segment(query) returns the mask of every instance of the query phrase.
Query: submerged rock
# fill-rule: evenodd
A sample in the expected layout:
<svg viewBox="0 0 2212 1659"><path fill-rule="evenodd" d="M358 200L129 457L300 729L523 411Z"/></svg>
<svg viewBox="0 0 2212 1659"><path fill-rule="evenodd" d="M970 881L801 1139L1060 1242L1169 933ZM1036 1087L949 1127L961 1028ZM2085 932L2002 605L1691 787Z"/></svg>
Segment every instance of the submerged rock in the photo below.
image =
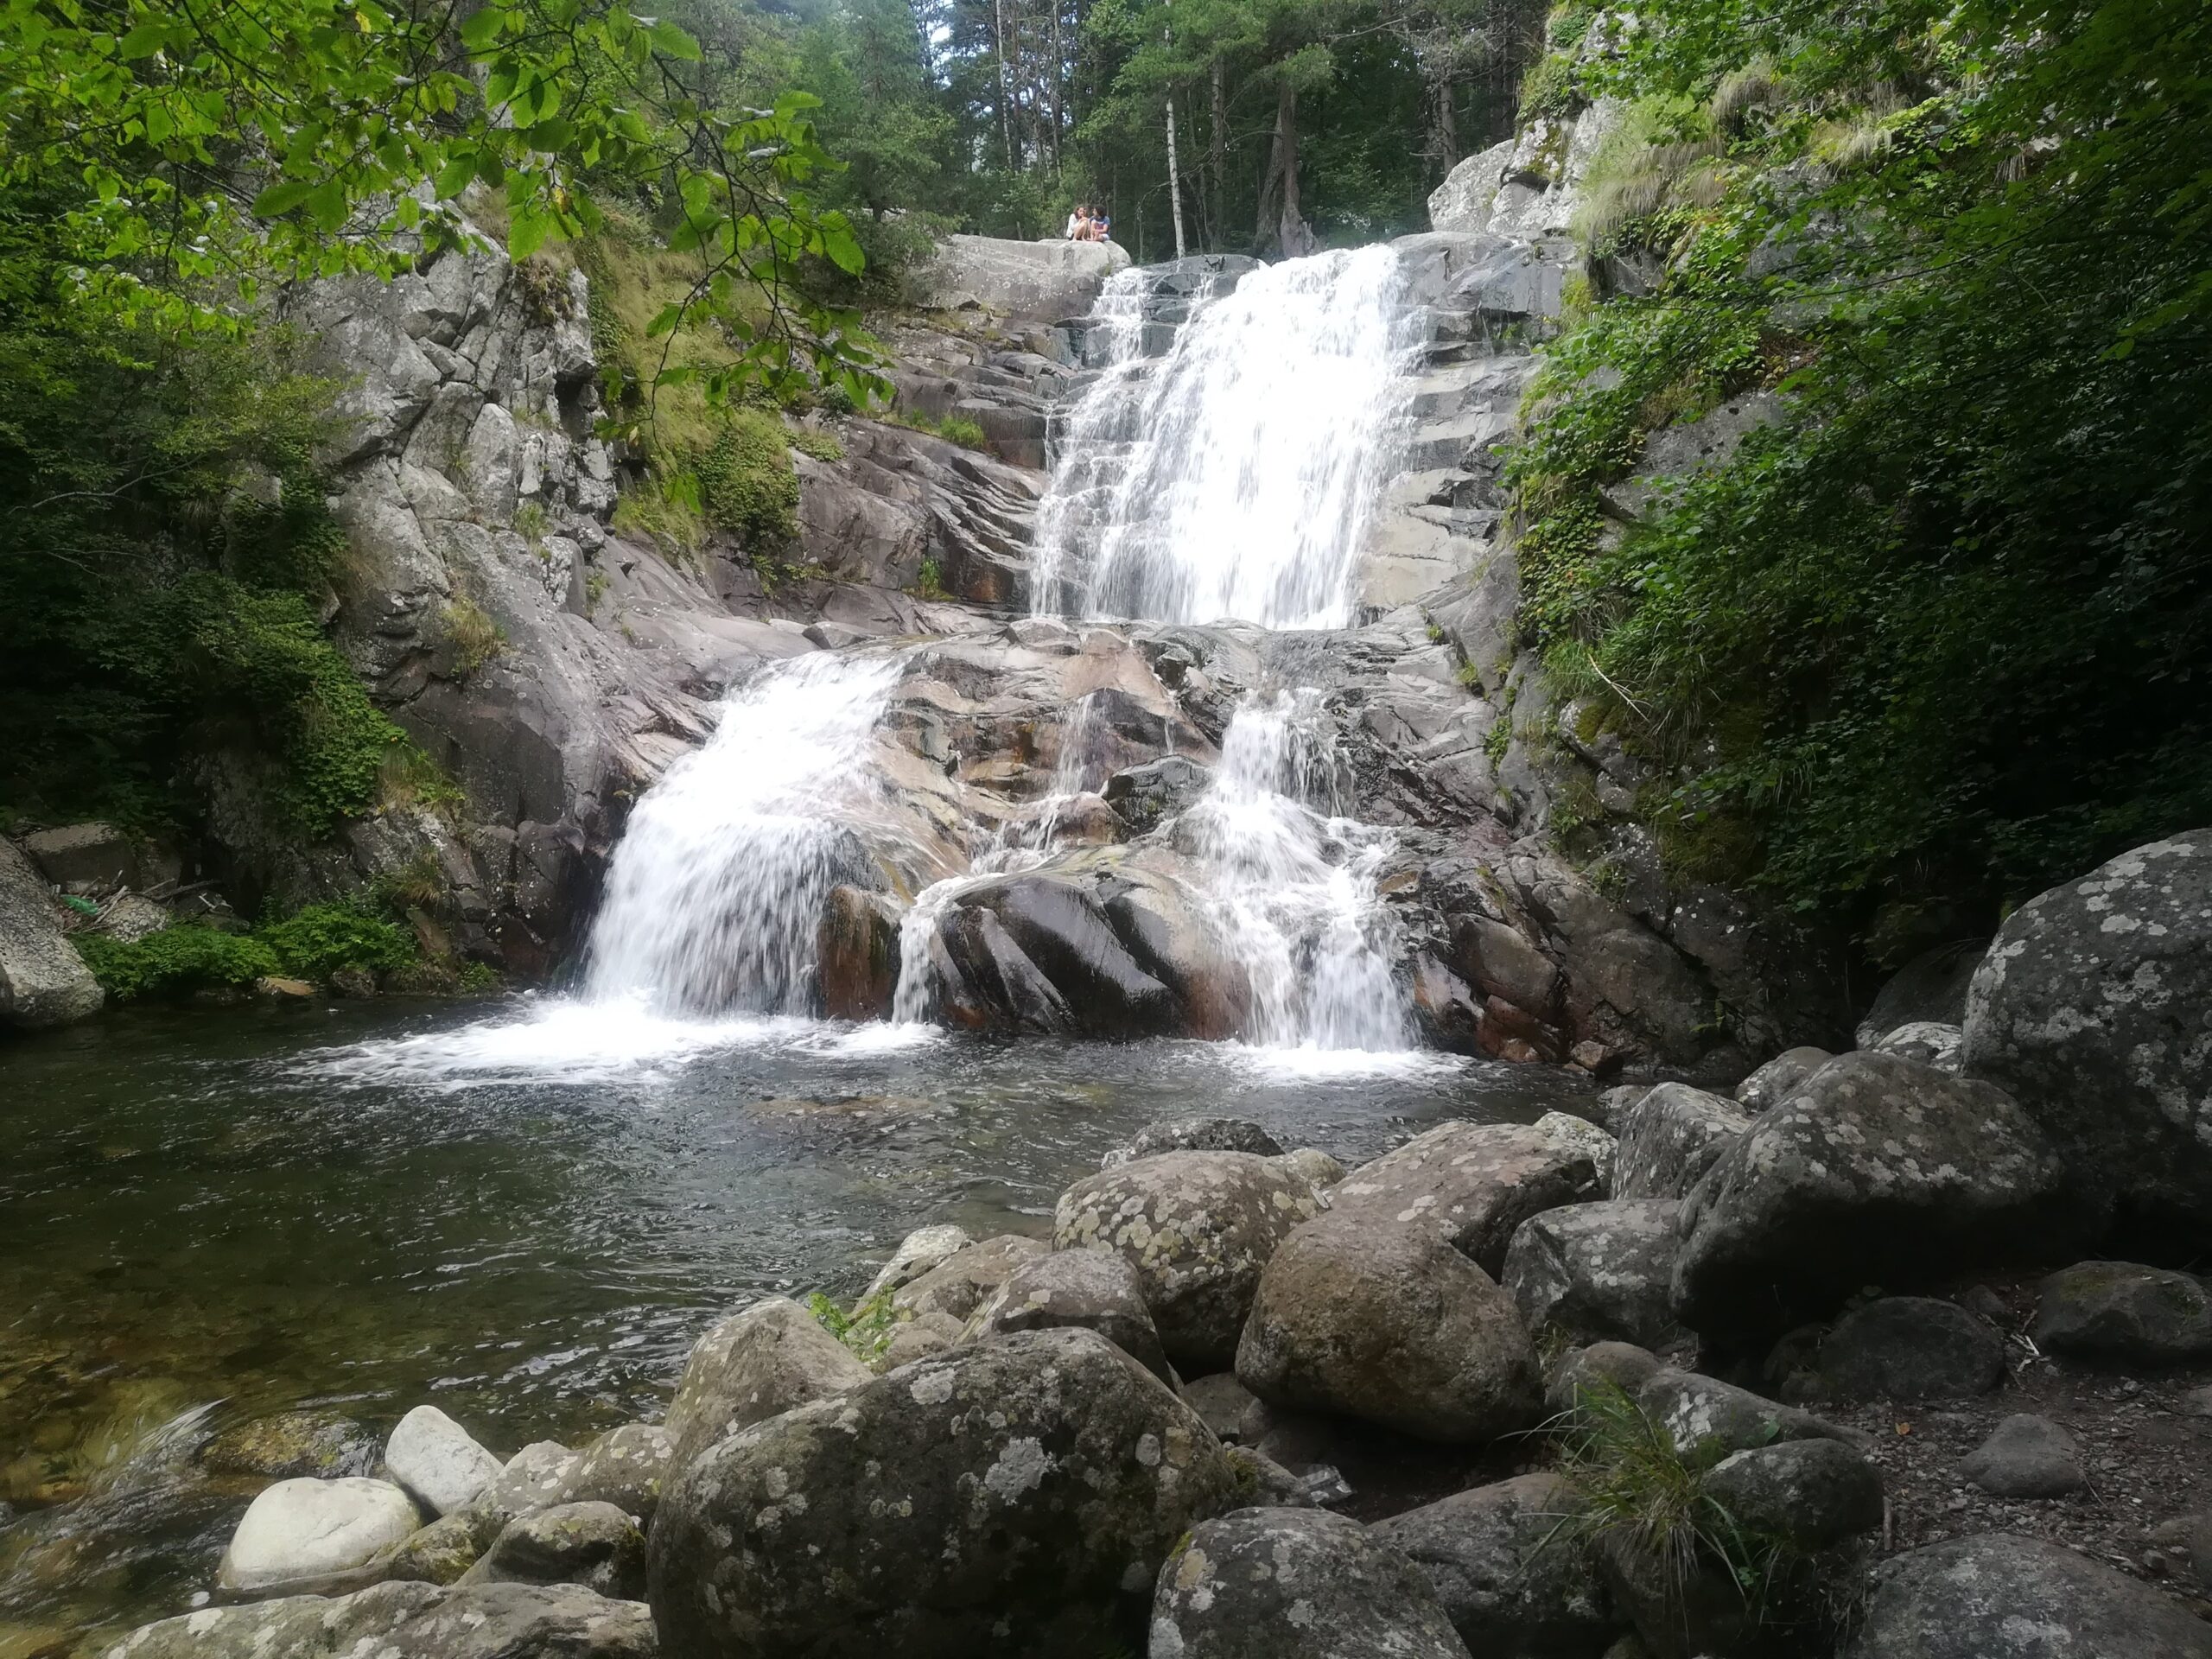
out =
<svg viewBox="0 0 2212 1659"><path fill-rule="evenodd" d="M213 1474L257 1477L267 1479L335 1477L366 1474L375 1461L375 1445L362 1425L349 1418L321 1411L304 1410L283 1413L247 1422L218 1434L200 1449L198 1459Z"/></svg>
<svg viewBox="0 0 2212 1659"><path fill-rule="evenodd" d="M1528 1333L1512 1300L1487 1274L1421 1224L1389 1225L1333 1214L1293 1231L1267 1264L1236 1356L1237 1377L1269 1404L1337 1412L1422 1438L1452 1443L1483 1443L1527 1427L1538 1414L1540 1373Z"/></svg>
<svg viewBox="0 0 2212 1659"><path fill-rule="evenodd" d="M673 1446L672 1465L681 1468L730 1433L799 1405L865 1382L870 1374L864 1364L804 1308L786 1298L770 1296L720 1321L696 1344L686 1363L664 1425Z"/></svg>
<svg viewBox="0 0 2212 1659"><path fill-rule="evenodd" d="M1876 1567L1862 1624L1846 1650L1847 1659L2206 1659L2212 1655L2212 1630L2162 1592L2057 1545L2002 1532L1948 1541L1897 1556Z"/></svg>
<svg viewBox="0 0 2212 1659"><path fill-rule="evenodd" d="M1580 1503L1567 1482L1548 1472L1530 1474L1460 1492L1371 1524L1375 1540L1398 1551L1422 1572L1453 1627L1474 1655L1595 1656L1608 1646L1617 1629L1607 1592L1569 1527Z"/></svg>
<svg viewBox="0 0 2212 1659"><path fill-rule="evenodd" d="M768 1659L800 1651L823 1659L964 1659L1066 1650L1141 1623L1142 1599L1178 1537L1229 1501L1239 1484L1232 1465L1194 1413L1141 1367L1093 1332L1026 1332L924 1361L741 1431L691 1465L667 1492L650 1542L651 1602L668 1651L688 1659Z"/></svg>
<svg viewBox="0 0 2212 1659"><path fill-rule="evenodd" d="M1169 1360L1194 1373L1230 1368L1263 1268L1290 1230L1319 1212L1322 1203L1306 1179L1266 1158L1243 1152L1173 1152L1120 1166L1079 1181L1061 1195L1055 1211L1054 1249L1102 1247L1120 1252L1135 1270Z"/></svg>
<svg viewBox="0 0 2212 1659"><path fill-rule="evenodd" d="M1439 1126L1350 1173L1331 1193L1332 1213L1376 1227L1417 1224L1430 1230L1493 1275L1502 1271L1512 1234L1530 1215L1597 1196L1600 1184L1592 1142L1585 1135L1534 1126L1452 1122Z"/></svg>
<svg viewBox="0 0 2212 1659"><path fill-rule="evenodd" d="M234 1532L218 1567L217 1586L233 1594L270 1593L290 1585L308 1586L367 1567L377 1556L404 1542L422 1524L414 1500L392 1483L359 1478L328 1479L299 1478L283 1481L264 1490L251 1503Z"/></svg>
<svg viewBox="0 0 2212 1659"><path fill-rule="evenodd" d="M1196 1527L1160 1570L1153 1605L1149 1659L1343 1659L1351 1655L1390 1655L1392 1659L1466 1659L1467 1652L1420 1570L1348 1516L1302 1509L1245 1509Z"/></svg>
<svg viewBox="0 0 2212 1659"><path fill-rule="evenodd" d="M1964 1020L1964 1071L2004 1088L2056 1144L2073 1176L2126 1225L2171 1232L2195 1246L2212 1239L2212 831L2193 832L2139 848L2025 904L2007 918L1973 977Z"/></svg>

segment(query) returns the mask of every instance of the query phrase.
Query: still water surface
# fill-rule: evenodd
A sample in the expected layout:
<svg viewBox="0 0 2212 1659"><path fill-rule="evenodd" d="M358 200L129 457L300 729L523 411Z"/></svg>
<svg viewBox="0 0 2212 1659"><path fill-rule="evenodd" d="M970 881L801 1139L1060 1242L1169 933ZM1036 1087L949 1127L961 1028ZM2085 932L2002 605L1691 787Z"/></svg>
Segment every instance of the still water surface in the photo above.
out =
<svg viewBox="0 0 2212 1659"><path fill-rule="evenodd" d="M978 1232L1046 1230L1058 1192L1157 1116L1219 1112L1259 1119L1287 1146L1316 1145L1352 1163L1446 1117L1528 1119L1578 1093L1557 1074L1431 1056L1325 1056L1194 1043L1007 1043L897 1028L777 1020L678 1027L601 1006L524 998L480 1007L385 1004L133 1014L0 1046L0 1497L16 1514L0 1536L0 1659L67 1653L92 1635L184 1609L251 1494L207 1481L190 1454L213 1431L280 1408L330 1405L381 1430L415 1402L435 1401L504 1455L537 1438L575 1441L613 1423L660 1414L690 1343L720 1311L756 1292L855 1291L906 1230L946 1219Z"/></svg>

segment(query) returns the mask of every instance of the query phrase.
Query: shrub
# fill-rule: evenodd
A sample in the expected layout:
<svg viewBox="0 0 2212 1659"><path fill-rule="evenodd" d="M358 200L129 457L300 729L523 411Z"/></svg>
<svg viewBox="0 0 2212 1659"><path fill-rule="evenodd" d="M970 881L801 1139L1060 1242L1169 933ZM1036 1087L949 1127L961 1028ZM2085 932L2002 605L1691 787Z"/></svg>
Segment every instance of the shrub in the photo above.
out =
<svg viewBox="0 0 2212 1659"><path fill-rule="evenodd" d="M222 932L205 925L188 925L169 927L137 940L125 941L94 932L73 935L73 944L109 997L123 1002L149 995L181 995L200 988L243 986L280 970L276 956L268 944L251 936Z"/></svg>
<svg viewBox="0 0 2212 1659"><path fill-rule="evenodd" d="M288 919L260 928L257 936L272 951L287 973L323 982L342 969L358 969L380 974L407 966L416 958L415 938L401 928L353 905L340 901L305 906Z"/></svg>
<svg viewBox="0 0 2212 1659"><path fill-rule="evenodd" d="M442 620L446 640L454 649L455 670L465 678L507 650L509 643L501 624L468 598L461 595L443 608Z"/></svg>
<svg viewBox="0 0 2212 1659"><path fill-rule="evenodd" d="M759 554L779 547L796 537L798 482L790 459L791 438L782 419L770 410L739 408L727 414L711 445L692 461L705 513L710 523L741 536L750 550Z"/></svg>

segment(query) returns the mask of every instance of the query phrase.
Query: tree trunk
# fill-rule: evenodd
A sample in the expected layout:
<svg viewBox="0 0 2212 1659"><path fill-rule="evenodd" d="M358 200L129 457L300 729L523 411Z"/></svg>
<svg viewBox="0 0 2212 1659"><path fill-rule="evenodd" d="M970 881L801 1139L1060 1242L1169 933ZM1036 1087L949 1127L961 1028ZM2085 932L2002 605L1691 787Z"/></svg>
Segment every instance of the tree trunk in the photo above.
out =
<svg viewBox="0 0 2212 1659"><path fill-rule="evenodd" d="M1296 89L1285 79L1278 102L1277 138L1281 158L1282 198L1281 216L1277 227L1278 242L1284 258L1296 258L1312 253L1318 244L1311 229L1302 217L1300 190Z"/></svg>
<svg viewBox="0 0 2212 1659"><path fill-rule="evenodd" d="M1186 257L1185 230L1179 192L1176 121L1173 100L1172 95L1166 100L1166 135L1169 195L1176 259L1179 260Z"/></svg>
<svg viewBox="0 0 2212 1659"><path fill-rule="evenodd" d="M1436 141L1441 170L1447 175L1460 158L1456 127L1455 83L1447 76L1439 85L1436 124Z"/></svg>
<svg viewBox="0 0 2212 1659"><path fill-rule="evenodd" d="M1225 185L1226 159L1226 109L1224 67L1222 57L1217 53L1211 64L1211 116L1209 141L1212 191L1212 210L1209 225L1209 245L1217 249L1224 247L1227 240Z"/></svg>
<svg viewBox="0 0 2212 1659"><path fill-rule="evenodd" d="M1009 107L1008 86L1009 83L1006 22L1006 0L995 0L995 44L997 60L998 118L1002 143L1002 154L1005 168L1010 174L1014 169L1012 115Z"/></svg>

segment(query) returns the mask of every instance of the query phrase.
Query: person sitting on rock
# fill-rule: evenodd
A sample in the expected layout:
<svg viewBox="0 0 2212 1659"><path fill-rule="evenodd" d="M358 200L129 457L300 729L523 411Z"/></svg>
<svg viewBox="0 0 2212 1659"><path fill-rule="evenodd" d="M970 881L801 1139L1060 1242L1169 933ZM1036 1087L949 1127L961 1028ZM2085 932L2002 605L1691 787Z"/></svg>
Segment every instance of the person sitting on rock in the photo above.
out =
<svg viewBox="0 0 2212 1659"><path fill-rule="evenodd" d="M1064 234L1065 239L1080 241L1090 239L1090 207L1086 204L1078 204L1073 209L1069 217Z"/></svg>

